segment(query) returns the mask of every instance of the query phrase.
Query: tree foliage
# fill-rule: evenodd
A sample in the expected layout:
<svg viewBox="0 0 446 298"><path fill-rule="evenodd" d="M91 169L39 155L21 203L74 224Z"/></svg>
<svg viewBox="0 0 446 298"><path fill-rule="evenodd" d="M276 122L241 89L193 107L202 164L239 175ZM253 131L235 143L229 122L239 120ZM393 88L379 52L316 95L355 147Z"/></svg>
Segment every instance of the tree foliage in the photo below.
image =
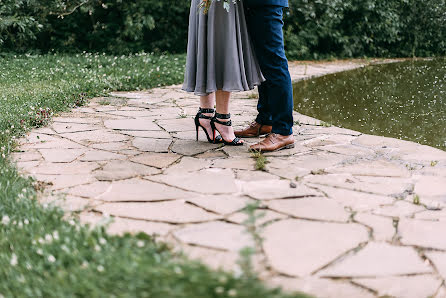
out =
<svg viewBox="0 0 446 298"><path fill-rule="evenodd" d="M186 48L188 19L190 4L188 0L136 0L132 1L112 0L0 0L0 48L18 51L45 51L53 50L65 52L87 51L94 52L123 53L143 51L151 52L155 51L184 52ZM290 0L290 7L285 16L285 32L286 46L289 57L293 59L313 59L333 57L429 56L446 54L446 0Z"/></svg>

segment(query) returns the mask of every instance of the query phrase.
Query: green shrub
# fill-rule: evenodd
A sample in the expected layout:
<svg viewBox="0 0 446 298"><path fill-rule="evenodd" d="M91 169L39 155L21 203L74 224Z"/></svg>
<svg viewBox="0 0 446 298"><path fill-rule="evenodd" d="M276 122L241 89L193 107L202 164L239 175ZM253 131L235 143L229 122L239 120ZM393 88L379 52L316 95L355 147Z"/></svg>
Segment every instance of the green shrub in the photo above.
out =
<svg viewBox="0 0 446 298"><path fill-rule="evenodd" d="M446 54L446 0L441 0L290 0L290 9L285 18L285 33L288 56L293 59L314 59L332 57L356 57L367 56L372 57L395 56L421 56L442 55Z"/></svg>
<svg viewBox="0 0 446 298"><path fill-rule="evenodd" d="M81 51L123 54L142 51L182 53L186 50L189 8L190 4L189 0L137 0L133 1L113 0L0 0L0 50L28 51L40 51L77 52ZM336 57L366 57L427 56L446 55L446 0L290 0L290 7L285 16L285 36L288 55L290 59L314 59ZM81 3L85 4L75 9Z"/></svg>

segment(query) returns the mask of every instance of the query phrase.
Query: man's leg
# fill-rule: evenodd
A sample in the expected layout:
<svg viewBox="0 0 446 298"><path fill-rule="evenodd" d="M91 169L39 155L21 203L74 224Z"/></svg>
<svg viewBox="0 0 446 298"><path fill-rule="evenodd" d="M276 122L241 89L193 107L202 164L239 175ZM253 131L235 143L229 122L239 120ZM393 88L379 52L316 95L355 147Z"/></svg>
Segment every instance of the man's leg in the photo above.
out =
<svg viewBox="0 0 446 298"><path fill-rule="evenodd" d="M255 121L260 124L272 126L272 116L268 109L268 95L267 88L265 82L258 87L259 97L258 103L257 105L258 115ZM256 35L257 19L254 14L254 10L251 8L245 8L245 12L248 31L252 40Z"/></svg>
<svg viewBox="0 0 446 298"><path fill-rule="evenodd" d="M262 6L260 7L250 8L248 14L248 26L250 30L251 37L261 69L266 80L259 89L260 94L259 103L259 121L264 121L267 119L272 119L272 132L279 135L288 136L292 134L293 120L293 93L291 79L288 69L288 62L285 55L283 35L283 8L276 6Z"/></svg>

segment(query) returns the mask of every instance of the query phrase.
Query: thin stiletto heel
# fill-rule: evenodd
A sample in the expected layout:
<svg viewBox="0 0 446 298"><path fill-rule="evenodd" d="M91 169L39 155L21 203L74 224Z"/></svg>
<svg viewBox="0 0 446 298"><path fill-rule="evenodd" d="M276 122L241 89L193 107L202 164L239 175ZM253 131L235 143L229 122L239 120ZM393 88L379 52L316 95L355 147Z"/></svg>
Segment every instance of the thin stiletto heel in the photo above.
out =
<svg viewBox="0 0 446 298"><path fill-rule="evenodd" d="M196 133L196 141L200 140L199 139L199 128L201 127L205 133L206 136L209 143L213 143L215 144L223 142L221 136L216 136L215 132L213 132L213 138L210 137L206 128L201 125L199 119L203 119L212 120L212 117L204 115L203 113L211 113L213 114L215 110L213 109L205 109L199 108L199 110L194 120L195 121Z"/></svg>

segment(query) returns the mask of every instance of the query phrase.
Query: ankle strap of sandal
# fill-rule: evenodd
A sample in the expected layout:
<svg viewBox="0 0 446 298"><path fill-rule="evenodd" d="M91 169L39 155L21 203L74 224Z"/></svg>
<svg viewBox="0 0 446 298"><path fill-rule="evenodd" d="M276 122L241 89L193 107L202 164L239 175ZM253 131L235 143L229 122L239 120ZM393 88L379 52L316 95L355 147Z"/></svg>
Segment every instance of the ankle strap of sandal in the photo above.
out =
<svg viewBox="0 0 446 298"><path fill-rule="evenodd" d="M216 112L215 117L221 119L226 119L226 120L231 118L231 114L223 114L217 113Z"/></svg>
<svg viewBox="0 0 446 298"><path fill-rule="evenodd" d="M201 113L214 113L215 111L215 109L203 108L200 107L198 112Z"/></svg>
<svg viewBox="0 0 446 298"><path fill-rule="evenodd" d="M212 120L213 122L226 126L232 126L232 120L226 121L222 121L218 119L223 119L225 120L230 119L230 114L222 114L216 113Z"/></svg>

